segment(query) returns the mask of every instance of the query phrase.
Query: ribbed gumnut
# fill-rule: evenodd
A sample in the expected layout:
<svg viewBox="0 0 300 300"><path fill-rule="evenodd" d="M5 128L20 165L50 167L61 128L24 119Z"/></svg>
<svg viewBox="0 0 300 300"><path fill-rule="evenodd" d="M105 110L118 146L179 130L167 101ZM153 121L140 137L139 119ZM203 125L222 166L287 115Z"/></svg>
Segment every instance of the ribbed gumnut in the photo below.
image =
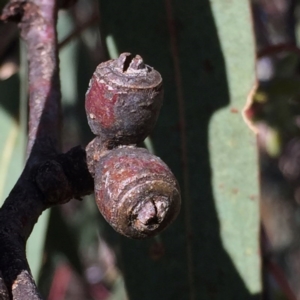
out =
<svg viewBox="0 0 300 300"><path fill-rule="evenodd" d="M128 237L133 238L140 239L152 236L163 230L175 219L179 212L181 203L179 186L173 174L164 162L157 157L151 154L145 149L128 146L124 146L113 149L100 158L95 169L94 179L95 185L95 195L97 206L104 217L116 231Z"/></svg>
<svg viewBox="0 0 300 300"><path fill-rule="evenodd" d="M92 76L86 96L85 106L89 125L94 134L100 136L102 140L114 145L125 144L136 144L142 142L152 130L155 124L162 104L163 96L162 79L159 73L151 67L145 64L142 58L138 55L134 57L129 53L122 53L118 59L108 61L100 64Z"/></svg>

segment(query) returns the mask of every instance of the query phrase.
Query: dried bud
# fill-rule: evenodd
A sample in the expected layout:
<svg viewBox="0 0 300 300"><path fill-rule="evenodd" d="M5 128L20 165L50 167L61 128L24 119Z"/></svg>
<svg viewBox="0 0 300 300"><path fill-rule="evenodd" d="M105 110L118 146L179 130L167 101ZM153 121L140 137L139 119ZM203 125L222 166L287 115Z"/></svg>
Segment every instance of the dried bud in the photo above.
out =
<svg viewBox="0 0 300 300"><path fill-rule="evenodd" d="M122 53L118 59L105 62L98 66L90 82L89 88L87 92L85 106L89 124L94 134L99 135L103 141L108 143L113 146L123 144L136 144L143 141L152 130L156 122L159 111L161 107L163 98L162 79L159 73L152 68L145 64L140 56L133 57L130 53Z"/></svg>
<svg viewBox="0 0 300 300"><path fill-rule="evenodd" d="M167 166L157 157L150 154L147 150L130 146L125 146L111 150L101 157L95 169L95 195L97 204L99 209L105 218L115 230L124 235L133 238L139 239L152 236L163 230L175 219L179 212L181 203L179 186L174 176Z"/></svg>

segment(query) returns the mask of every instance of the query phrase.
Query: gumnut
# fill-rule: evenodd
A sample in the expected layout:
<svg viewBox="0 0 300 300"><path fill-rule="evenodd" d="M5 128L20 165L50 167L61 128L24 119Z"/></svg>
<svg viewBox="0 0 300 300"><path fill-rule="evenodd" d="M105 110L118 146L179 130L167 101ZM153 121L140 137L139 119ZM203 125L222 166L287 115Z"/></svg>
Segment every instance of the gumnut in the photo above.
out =
<svg viewBox="0 0 300 300"><path fill-rule="evenodd" d="M179 212L181 203L180 192L179 186L174 176L166 164L159 158L149 153L146 149L138 148L131 146L121 146L112 150L108 151L100 157L94 170L95 195L97 206L104 217L113 228L118 232L128 237L133 238L140 239L152 236L163 230L175 219Z"/></svg>
<svg viewBox="0 0 300 300"><path fill-rule="evenodd" d="M162 78L158 72L144 63L142 58L138 55L134 57L129 53L123 53L117 59L108 61L100 64L92 76L86 96L85 106L89 125L94 134L100 136L103 141L113 146L124 144L137 144L143 141L152 130L156 122L163 100Z"/></svg>

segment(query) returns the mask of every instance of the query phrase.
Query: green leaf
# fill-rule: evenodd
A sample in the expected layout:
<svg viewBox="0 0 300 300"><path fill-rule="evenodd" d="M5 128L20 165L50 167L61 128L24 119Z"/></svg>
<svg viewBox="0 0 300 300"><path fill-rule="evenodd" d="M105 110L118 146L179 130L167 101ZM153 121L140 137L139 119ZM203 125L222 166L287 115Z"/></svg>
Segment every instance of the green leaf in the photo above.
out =
<svg viewBox="0 0 300 300"><path fill-rule="evenodd" d="M165 88L165 100L159 120L152 138L156 152L171 168L179 180L182 190L182 211L177 221L157 239L143 241L121 240L125 280L130 299L236 299L258 299L261 289L259 243L259 206L258 167L256 151L256 138L243 121L241 113L246 101L247 95L255 81L255 57L250 8L248 1L235 0L229 1L218 0L182 1L116 1L101 0L100 5L102 24L109 42L113 38L119 52L139 53L149 65L161 72Z"/></svg>
<svg viewBox="0 0 300 300"><path fill-rule="evenodd" d="M27 242L26 250L28 262L33 276L35 280L38 280L43 261L44 255L44 247L48 225L50 213L50 209L44 211L40 217L37 224L35 226L32 233L29 238Z"/></svg>
<svg viewBox="0 0 300 300"><path fill-rule="evenodd" d="M213 171L213 187L220 224L222 241L237 270L251 293L257 293L261 290L260 275L259 236L259 206L258 163L256 154L257 148L255 137L244 124L241 115L234 112L242 112L247 96L255 82L255 48L252 33L251 14L248 1L234 1L230 4L224 1L212 1L212 9L214 14L225 62L230 100L227 106L216 112L211 120L209 130L209 137L211 145L211 163Z"/></svg>

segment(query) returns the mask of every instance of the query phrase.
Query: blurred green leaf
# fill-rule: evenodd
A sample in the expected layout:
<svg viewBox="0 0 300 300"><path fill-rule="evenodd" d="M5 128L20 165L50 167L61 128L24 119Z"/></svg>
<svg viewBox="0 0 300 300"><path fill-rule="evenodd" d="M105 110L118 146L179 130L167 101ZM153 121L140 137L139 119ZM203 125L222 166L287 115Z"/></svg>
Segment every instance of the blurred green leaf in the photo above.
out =
<svg viewBox="0 0 300 300"><path fill-rule="evenodd" d="M251 13L248 1L233 1L229 4L223 1L216 0L211 2L222 50L224 56L229 93L229 104L215 113L210 122L209 133L213 188L220 225L221 239L224 247L228 253L247 288L251 294L259 293L261 289L259 243L259 195L257 150L256 139L252 132L246 127L241 117L241 113L249 93L255 82L255 48L251 21Z"/></svg>
<svg viewBox="0 0 300 300"><path fill-rule="evenodd" d="M41 267L43 262L44 254L44 247L48 225L49 218L50 212L50 208L49 210L44 211L38 222L35 226L34 229L27 242L26 250L28 262L30 266L31 271L35 280L38 280Z"/></svg>
<svg viewBox="0 0 300 300"><path fill-rule="evenodd" d="M26 107L26 94L27 90L25 90L25 94L22 98L25 86L23 83L28 79L22 72L26 72L24 68L20 67L19 75L9 76L7 80L0 81L1 98L0 105L0 119L2 124L2 128L0 136L0 167L1 165L0 174L0 206L1 206L16 182L22 171L24 163L26 144L26 127L22 127L27 123L26 109L24 112L24 103ZM19 55L13 51L12 55ZM19 41L14 41L17 46Z"/></svg>
<svg viewBox="0 0 300 300"><path fill-rule="evenodd" d="M3 202L16 182L23 168L25 155L24 132L20 130L19 109L19 80L17 74L4 81L0 81L1 102L0 113L1 128L0 139L0 206Z"/></svg>

